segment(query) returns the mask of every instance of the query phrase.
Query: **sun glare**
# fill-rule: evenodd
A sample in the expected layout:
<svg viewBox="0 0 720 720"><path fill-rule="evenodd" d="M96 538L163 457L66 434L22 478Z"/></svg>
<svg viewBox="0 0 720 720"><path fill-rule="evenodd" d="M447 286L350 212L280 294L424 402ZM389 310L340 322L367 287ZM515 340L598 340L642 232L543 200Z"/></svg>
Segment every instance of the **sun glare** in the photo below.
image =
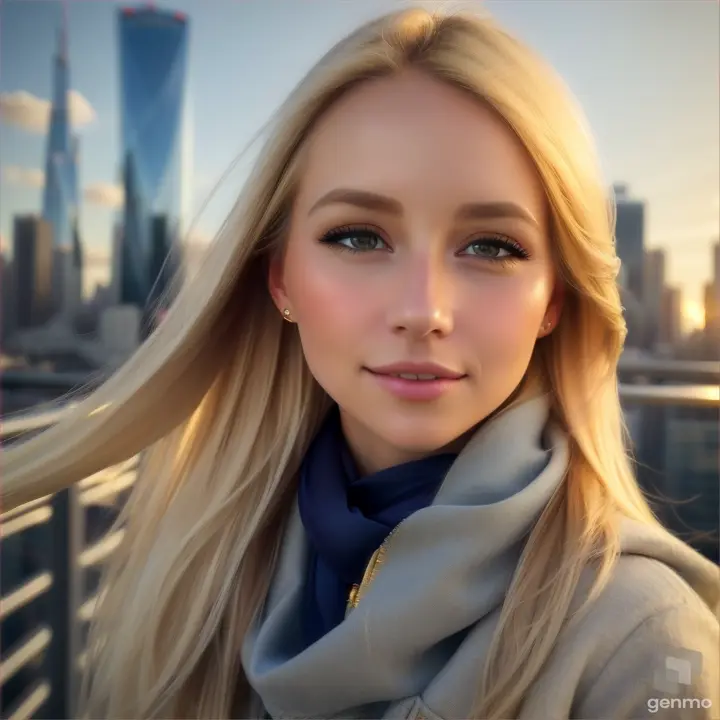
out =
<svg viewBox="0 0 720 720"><path fill-rule="evenodd" d="M687 331L699 330L705 327L705 311L703 305L694 300L686 299L683 303L682 311L683 319L683 323Z"/></svg>

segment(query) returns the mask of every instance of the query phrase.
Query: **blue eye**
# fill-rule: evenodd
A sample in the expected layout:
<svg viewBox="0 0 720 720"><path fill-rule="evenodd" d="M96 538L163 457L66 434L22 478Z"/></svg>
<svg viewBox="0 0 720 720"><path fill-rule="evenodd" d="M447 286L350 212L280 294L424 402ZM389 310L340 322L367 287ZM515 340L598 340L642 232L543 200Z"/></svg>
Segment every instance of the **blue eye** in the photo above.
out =
<svg viewBox="0 0 720 720"><path fill-rule="evenodd" d="M493 261L501 261L524 260L529 258L529 253L518 243L512 239L501 236L492 236L473 241L464 248L464 254Z"/></svg>
<svg viewBox="0 0 720 720"><path fill-rule="evenodd" d="M387 245L377 232L366 228L343 227L334 229L325 234L320 240L321 243L335 246L339 249L343 249L352 252L367 252L387 249Z"/></svg>

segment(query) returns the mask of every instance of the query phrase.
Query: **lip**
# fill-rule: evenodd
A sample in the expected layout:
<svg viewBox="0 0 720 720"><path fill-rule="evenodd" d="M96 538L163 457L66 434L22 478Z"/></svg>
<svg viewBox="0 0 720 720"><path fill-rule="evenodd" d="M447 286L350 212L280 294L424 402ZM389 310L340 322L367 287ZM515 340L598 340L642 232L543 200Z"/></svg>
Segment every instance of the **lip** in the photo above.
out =
<svg viewBox="0 0 720 720"><path fill-rule="evenodd" d="M455 380L462 379L465 375L438 364L434 363L401 362L372 368L367 368L370 372L376 375L416 374L418 375L423 374L433 375L440 379Z"/></svg>
<svg viewBox="0 0 720 720"><path fill-rule="evenodd" d="M393 395L403 400L422 401L436 400L454 388L466 376L452 371L445 367L429 363L401 363L372 369L365 368L381 387ZM431 374L437 377L433 380L411 380L394 376L398 373Z"/></svg>

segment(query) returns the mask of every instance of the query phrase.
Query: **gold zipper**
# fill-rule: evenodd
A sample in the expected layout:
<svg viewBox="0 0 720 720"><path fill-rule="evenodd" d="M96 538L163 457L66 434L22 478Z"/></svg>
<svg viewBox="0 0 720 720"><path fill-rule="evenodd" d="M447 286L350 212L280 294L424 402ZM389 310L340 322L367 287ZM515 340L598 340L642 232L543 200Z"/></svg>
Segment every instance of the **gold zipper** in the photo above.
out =
<svg viewBox="0 0 720 720"><path fill-rule="evenodd" d="M360 584L353 584L349 594L348 601L346 607L346 616L352 609L356 608L360 601L367 591L370 585L374 579L379 567L385 560L387 552L387 548L390 540L405 521L405 519L392 530L378 549L372 555L366 567Z"/></svg>

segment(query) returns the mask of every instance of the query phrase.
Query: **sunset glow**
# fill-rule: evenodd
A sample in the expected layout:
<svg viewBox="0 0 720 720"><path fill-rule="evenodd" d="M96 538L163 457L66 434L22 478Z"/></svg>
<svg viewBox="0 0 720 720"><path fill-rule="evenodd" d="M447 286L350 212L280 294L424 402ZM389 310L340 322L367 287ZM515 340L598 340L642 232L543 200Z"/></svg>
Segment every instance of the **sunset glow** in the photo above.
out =
<svg viewBox="0 0 720 720"><path fill-rule="evenodd" d="M682 309L683 323L685 332L690 332L704 328L705 324L705 313L704 306L695 300L687 299L683 303Z"/></svg>

